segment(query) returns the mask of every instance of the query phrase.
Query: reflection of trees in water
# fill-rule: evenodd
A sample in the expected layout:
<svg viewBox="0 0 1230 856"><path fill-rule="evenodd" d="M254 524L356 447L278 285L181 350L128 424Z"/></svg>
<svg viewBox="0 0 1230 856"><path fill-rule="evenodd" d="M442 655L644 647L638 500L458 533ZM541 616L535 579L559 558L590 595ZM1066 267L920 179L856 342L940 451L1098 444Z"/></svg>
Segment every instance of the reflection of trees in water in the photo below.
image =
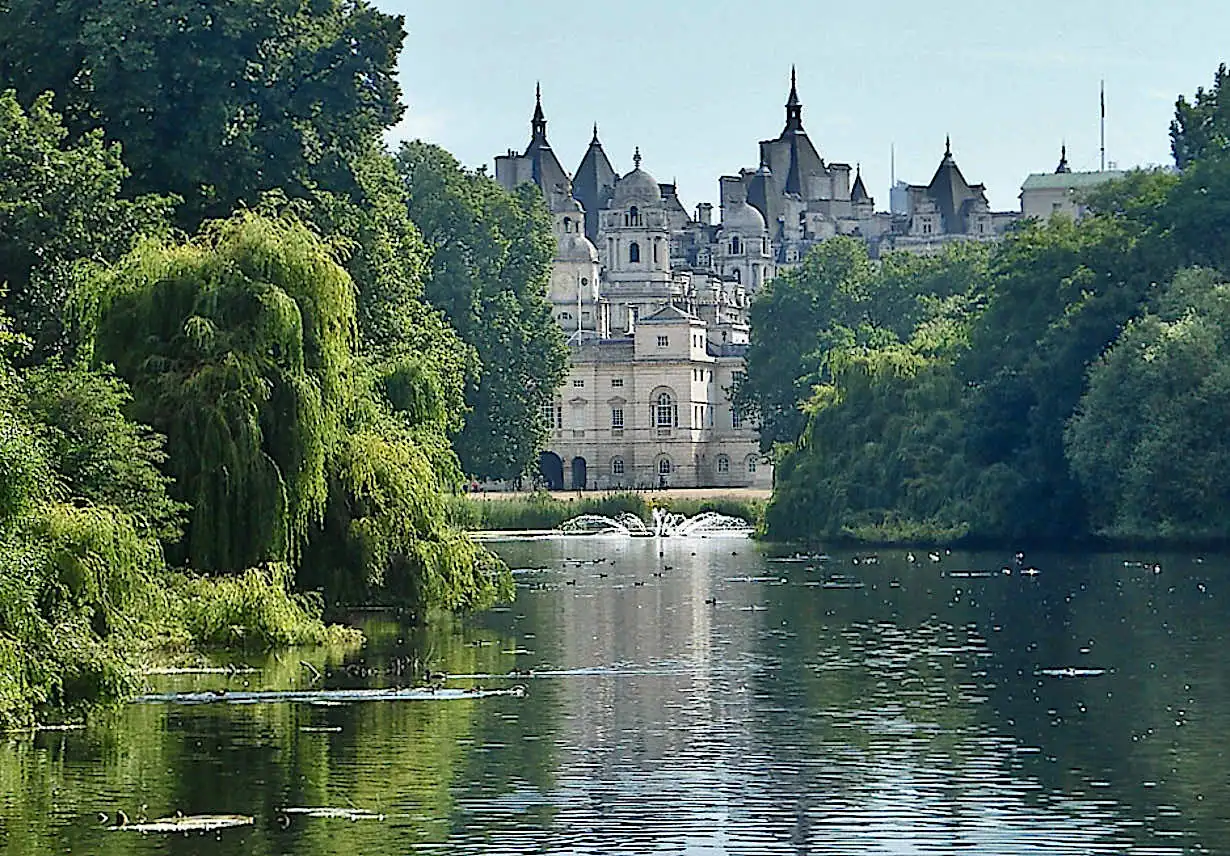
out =
<svg viewBox="0 0 1230 856"><path fill-rule="evenodd" d="M95 813L123 808L131 819L145 806L148 815L229 812L256 815L256 827L224 833L209 849L218 853L383 853L391 839L403 846L447 839L454 807L450 788L462 771L477 720L517 701L511 698L414 703L373 703L331 707L288 705L125 706L85 731L44 733L0 747L0 792L6 794L0 853L87 852L108 855L160 851L160 838L105 832L96 824ZM470 645L471 638L450 622L427 631L368 624L369 636L393 638L394 643L374 655L359 654L372 677L338 675L326 659L298 650L260 659L258 674L231 677L228 685L267 689L302 688L312 679L299 660L307 659L328 676L327 685L396 685L413 682L413 674L389 675L395 657L431 657L435 668L465 674L508 671L507 639L485 646ZM380 823L296 819L285 831L276 823L277 809L287 805L361 807L403 816ZM166 682L178 691L224 686L225 676L181 676ZM303 732L304 727L342 726L340 732Z"/></svg>
<svg viewBox="0 0 1230 856"><path fill-rule="evenodd" d="M797 810L800 829L811 825L824 802L868 786L896 788L909 777L941 774L955 819L982 798L978 790L1000 787L1004 807L1016 802L1052 813L1062 805L1100 812L1111 800L1110 824L1145 819L1145 829L1120 829L1120 834L1157 842L1151 830L1185 828L1207 845L1230 840L1225 811L1224 735L1230 730L1230 684L1223 652L1227 638L1226 610L1190 572L1216 579L1223 571L1185 557L1161 557L1163 572L1124 566L1122 557L1030 557L1046 571L1037 580L1000 574L998 556L953 555L944 566L993 570L990 578L947 578L885 559L878 567L859 569L867 587L778 600L767 614L761 649L781 667L758 675L756 691L777 703L764 714L765 751L775 753L792 789L810 795ZM796 727L812 758L800 765L781 733ZM1064 676L1039 674L1040 669L1108 669L1107 675ZM782 648L772 629L779 625L806 642ZM1166 805L1177 807L1180 819L1166 816Z"/></svg>

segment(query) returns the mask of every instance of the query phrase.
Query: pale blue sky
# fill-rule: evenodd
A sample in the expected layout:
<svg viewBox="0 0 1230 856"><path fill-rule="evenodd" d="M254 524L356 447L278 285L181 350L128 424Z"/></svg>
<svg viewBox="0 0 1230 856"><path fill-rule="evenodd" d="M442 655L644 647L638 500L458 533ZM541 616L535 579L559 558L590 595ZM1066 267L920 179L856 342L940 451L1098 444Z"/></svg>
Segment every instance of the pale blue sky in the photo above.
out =
<svg viewBox="0 0 1230 856"><path fill-rule="evenodd" d="M551 0L374 0L384 10L405 15L408 35L400 66L409 112L394 137L427 139L448 149L469 166L491 164L495 155L527 144L536 81L541 81L550 142L567 171L575 171L598 121L601 139L618 172L627 172L635 145L642 150L645 168L661 181L677 179L684 204L716 200L718 176L758 165L757 142L781 132L791 62L797 64L805 127L826 160L860 165L878 209L888 209L891 146L896 145L896 177L916 184L929 182L950 133L955 157L968 181L986 183L993 209L1017 209L1020 183L1029 173L1053 170L1063 140L1074 171L1098 168L1099 79L1107 81L1107 159L1123 166L1170 163L1168 128L1176 96L1210 83L1219 62L1230 60L1230 1L1178 0L1174 2L1059 0L822 3L815 0L624 0L619 3Z"/></svg>

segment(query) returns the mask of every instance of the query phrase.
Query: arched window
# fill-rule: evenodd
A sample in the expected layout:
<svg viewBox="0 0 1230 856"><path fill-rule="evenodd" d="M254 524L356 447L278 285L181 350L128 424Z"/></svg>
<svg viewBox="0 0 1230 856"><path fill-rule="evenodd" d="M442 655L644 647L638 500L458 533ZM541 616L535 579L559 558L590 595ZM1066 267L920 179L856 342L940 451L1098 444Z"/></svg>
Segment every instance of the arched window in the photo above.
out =
<svg viewBox="0 0 1230 856"><path fill-rule="evenodd" d="M672 462L667 458L661 458L658 463L658 473L663 476L672 474Z"/></svg>
<svg viewBox="0 0 1230 856"><path fill-rule="evenodd" d="M625 226L641 226L639 210L637 206L631 206L625 218Z"/></svg>
<svg viewBox="0 0 1230 856"><path fill-rule="evenodd" d="M674 406L672 398L668 392L663 392L657 396L654 411L654 418L655 426L661 428L668 428L674 426Z"/></svg>
<svg viewBox="0 0 1230 856"><path fill-rule="evenodd" d="M565 234L570 234L572 229L572 222L571 218L565 217L563 221L564 229Z"/></svg>
<svg viewBox="0 0 1230 856"><path fill-rule="evenodd" d="M749 456L746 463L747 472L754 475L757 471L757 459L753 456Z"/></svg>
<svg viewBox="0 0 1230 856"><path fill-rule="evenodd" d="M640 250L639 243L634 241L629 244L628 255L628 259L630 263L635 263L640 262Z"/></svg>
<svg viewBox="0 0 1230 856"><path fill-rule="evenodd" d="M617 476L623 476L625 473L625 464L622 457L614 457L611 462L611 474Z"/></svg>
<svg viewBox="0 0 1230 856"><path fill-rule="evenodd" d="M652 245L652 259L653 263L657 264L659 260L659 248L660 240L655 238ZM979 229L981 230L981 223Z"/></svg>
<svg viewBox="0 0 1230 856"><path fill-rule="evenodd" d="M762 246L761 251L762 254L767 255L769 251L768 248L768 238L762 238L761 241Z"/></svg>
<svg viewBox="0 0 1230 856"><path fill-rule="evenodd" d="M729 457L723 454L718 456L716 463L718 473L728 473L730 469L730 462Z"/></svg>
<svg viewBox="0 0 1230 856"><path fill-rule="evenodd" d="M742 251L742 245L739 237L735 236L731 238L730 245L730 251L732 255L739 255Z"/></svg>
<svg viewBox="0 0 1230 856"><path fill-rule="evenodd" d="M736 283L741 283L741 272L737 267L733 271L733 278Z"/></svg>

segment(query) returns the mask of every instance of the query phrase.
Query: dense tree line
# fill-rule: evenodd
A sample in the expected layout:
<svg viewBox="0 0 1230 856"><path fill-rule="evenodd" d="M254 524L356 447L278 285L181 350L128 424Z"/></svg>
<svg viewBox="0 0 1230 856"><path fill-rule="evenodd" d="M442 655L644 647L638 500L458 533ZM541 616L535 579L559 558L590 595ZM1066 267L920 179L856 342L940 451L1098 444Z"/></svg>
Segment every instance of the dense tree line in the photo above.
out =
<svg viewBox="0 0 1230 856"><path fill-rule="evenodd" d="M469 475L512 478L530 466L540 440L538 383L549 392L565 372L566 348L550 321L546 292L552 239L543 201L529 189L513 195L430 146L408 145L395 157L381 139L404 111L395 77L404 22L360 1L131 4L13 0L0 9L0 666L0 723L124 688L136 640L179 633L218 642L217 628L261 622L228 610L272 588L284 599L274 611L311 629L320 605L284 589L316 590L329 600L394 599L414 609L478 607L510 591L507 568L449 524L444 499ZM304 633L273 625L248 629L257 641L293 641ZM207 572L216 583L177 574Z"/></svg>
<svg viewBox="0 0 1230 856"><path fill-rule="evenodd" d="M938 256L920 259L891 254L874 265L857 242L838 238L816 248L799 268L770 283L753 304L753 333L747 377L736 396L765 426L763 441L778 452L777 489L766 519L771 535L790 538L853 537L880 540L1068 541L1087 538L1218 540L1230 537L1229 441L1219 429L1227 415L1225 316L1230 277L1230 115L1226 110L1227 72L1220 68L1212 90L1178 102L1171 135L1179 171L1140 171L1088 193L1091 217L1024 222L994 247L949 246Z"/></svg>

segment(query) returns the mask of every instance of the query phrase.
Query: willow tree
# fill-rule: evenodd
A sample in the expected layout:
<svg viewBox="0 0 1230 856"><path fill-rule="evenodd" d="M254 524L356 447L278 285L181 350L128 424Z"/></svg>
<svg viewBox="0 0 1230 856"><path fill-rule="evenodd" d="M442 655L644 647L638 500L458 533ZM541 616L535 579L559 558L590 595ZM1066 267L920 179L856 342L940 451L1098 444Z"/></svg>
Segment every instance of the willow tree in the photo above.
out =
<svg viewBox="0 0 1230 856"><path fill-rule="evenodd" d="M296 221L243 214L206 225L197 239L178 245L149 240L95 279L82 301L96 361L111 363L132 386L136 416L167 436L168 466L180 499L192 506L183 556L197 569L237 570L263 561L295 561L307 539L312 523L321 519L327 498L326 455L342 431L356 335L354 286L326 244Z"/></svg>

